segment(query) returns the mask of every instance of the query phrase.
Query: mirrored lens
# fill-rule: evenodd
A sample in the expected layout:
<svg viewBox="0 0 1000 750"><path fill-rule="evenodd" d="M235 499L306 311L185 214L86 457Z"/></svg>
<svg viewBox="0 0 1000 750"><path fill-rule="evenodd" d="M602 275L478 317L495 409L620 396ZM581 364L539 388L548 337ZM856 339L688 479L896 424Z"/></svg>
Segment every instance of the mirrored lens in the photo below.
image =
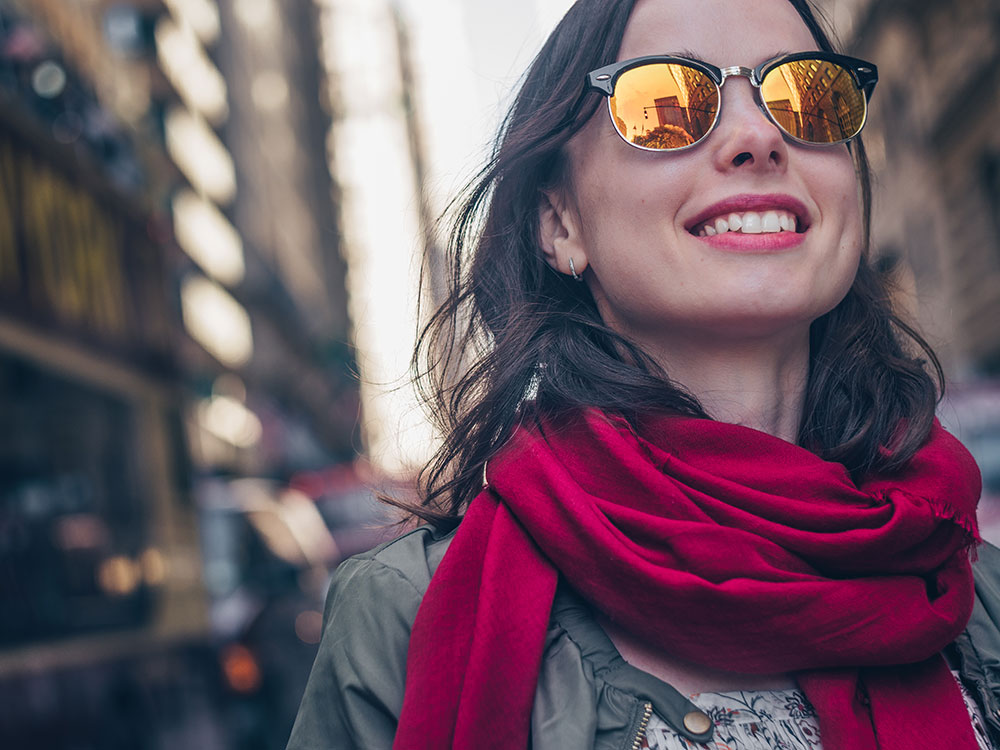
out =
<svg viewBox="0 0 1000 750"><path fill-rule="evenodd" d="M694 144L710 131L718 111L719 91L714 81L704 72L686 65L674 63L655 63L629 69L617 79L610 105L612 119L620 134L629 142L645 148L666 150L680 148Z"/></svg>
<svg viewBox="0 0 1000 750"><path fill-rule="evenodd" d="M761 96L767 108L781 127L793 137L812 143L825 144L846 140L857 135L865 121L866 101L849 71L835 63L822 60L798 60L779 65L765 75L761 88Z"/></svg>

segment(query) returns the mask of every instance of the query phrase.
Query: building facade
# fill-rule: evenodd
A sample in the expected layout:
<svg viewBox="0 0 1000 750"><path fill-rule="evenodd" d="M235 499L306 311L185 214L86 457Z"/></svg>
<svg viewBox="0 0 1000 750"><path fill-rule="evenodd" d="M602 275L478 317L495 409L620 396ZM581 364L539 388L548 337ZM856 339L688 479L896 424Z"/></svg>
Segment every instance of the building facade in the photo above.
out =
<svg viewBox="0 0 1000 750"><path fill-rule="evenodd" d="M325 574L339 554L314 503L292 488L325 476L350 477L356 495L358 392L340 249L338 190L330 174L326 138L331 114L324 103L315 3L256 0L0 1L0 745L49 747L272 747L284 743L315 648Z"/></svg>
<svg viewBox="0 0 1000 750"><path fill-rule="evenodd" d="M842 2L849 10L841 16L852 19L844 36L850 51L879 65L880 80L865 136L876 178L876 206L873 239L876 252L900 255L913 270L922 325L941 348L950 374L959 378L997 373L1000 368L1000 328L993 323L1000 317L1000 231L997 208L1000 203L996 177L1000 138L994 124L1000 112L1000 33L1000 7L995 0L969 0L947 5L920 0L893 2Z"/></svg>
<svg viewBox="0 0 1000 750"><path fill-rule="evenodd" d="M945 4L921 0L882 1L838 0L828 6L849 52L878 64L880 79L864 135L875 177L873 249L887 268L899 261L893 272L901 289L902 308L908 309L941 357L950 383L940 414L942 421L957 433L974 453L984 473L985 493L979 516L994 540L1000 537L1000 354L1000 170L1000 133L995 125L1000 115L1000 6L996 0L968 0Z"/></svg>

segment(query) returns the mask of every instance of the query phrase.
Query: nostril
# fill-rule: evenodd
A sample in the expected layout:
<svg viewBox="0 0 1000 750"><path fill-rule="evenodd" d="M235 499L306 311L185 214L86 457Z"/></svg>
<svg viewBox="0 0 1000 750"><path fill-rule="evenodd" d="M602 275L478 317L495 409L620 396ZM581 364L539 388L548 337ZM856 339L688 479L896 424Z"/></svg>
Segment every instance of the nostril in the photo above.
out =
<svg viewBox="0 0 1000 750"><path fill-rule="evenodd" d="M753 161L753 156L748 152L743 152L734 157L733 162L735 166L740 166L748 161Z"/></svg>

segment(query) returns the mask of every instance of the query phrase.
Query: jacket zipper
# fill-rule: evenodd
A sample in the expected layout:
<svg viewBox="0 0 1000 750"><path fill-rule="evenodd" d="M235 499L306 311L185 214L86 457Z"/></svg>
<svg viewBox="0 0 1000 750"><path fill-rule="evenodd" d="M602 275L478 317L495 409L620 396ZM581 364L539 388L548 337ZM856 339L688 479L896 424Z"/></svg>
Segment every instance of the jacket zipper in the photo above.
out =
<svg viewBox="0 0 1000 750"><path fill-rule="evenodd" d="M644 706L644 712L635 738L632 744L632 750L641 750L642 742L645 736L648 724L651 718L653 711L653 706L651 702L646 702Z"/></svg>

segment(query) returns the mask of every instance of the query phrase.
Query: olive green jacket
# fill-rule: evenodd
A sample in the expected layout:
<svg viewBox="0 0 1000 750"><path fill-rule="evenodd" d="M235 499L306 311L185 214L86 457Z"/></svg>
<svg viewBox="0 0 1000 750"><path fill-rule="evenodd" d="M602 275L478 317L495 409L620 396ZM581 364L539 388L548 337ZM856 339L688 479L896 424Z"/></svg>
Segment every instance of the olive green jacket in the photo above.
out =
<svg viewBox="0 0 1000 750"><path fill-rule="evenodd" d="M403 700L408 639L419 604L453 535L437 536L431 527L423 527L339 565L327 599L322 641L288 745L288 750L390 749ZM709 734L696 734L703 716L684 696L664 682L627 664L594 618L589 607L565 587L559 587L551 616L531 720L532 750L580 749L627 750L640 747L645 725L652 711L693 742L708 739ZM1000 730L1000 550L984 545L978 554L976 610L966 632L956 641L951 658L979 701L996 744Z"/></svg>

